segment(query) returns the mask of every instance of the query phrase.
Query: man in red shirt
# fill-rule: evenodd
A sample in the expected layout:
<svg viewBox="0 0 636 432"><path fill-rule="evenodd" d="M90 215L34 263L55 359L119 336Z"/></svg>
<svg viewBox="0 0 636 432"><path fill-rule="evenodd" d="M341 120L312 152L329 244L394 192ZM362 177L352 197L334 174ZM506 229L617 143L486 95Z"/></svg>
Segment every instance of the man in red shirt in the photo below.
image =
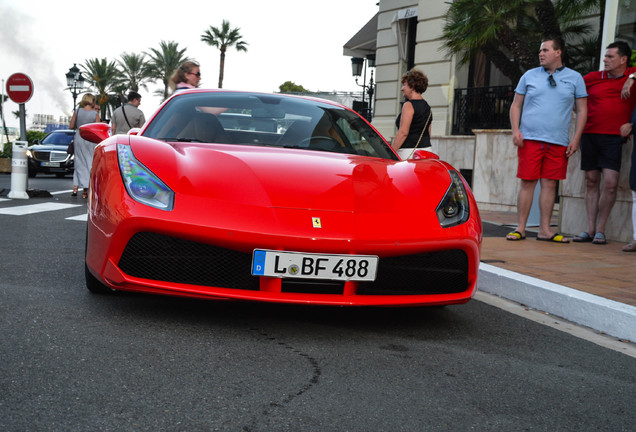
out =
<svg viewBox="0 0 636 432"><path fill-rule="evenodd" d="M623 143L627 140L621 135L621 126L630 121L630 116L636 104L636 91L625 97L620 96L627 80L635 79L636 67L629 67L632 50L626 42L618 41L607 46L604 58L604 70L587 73L584 78L588 94L588 117L581 141L581 169L585 171L586 187L585 196L588 226L587 230L574 238L574 242L590 242L601 245L606 243L605 232L606 224L616 199ZM603 189L600 191L601 175L603 179Z"/></svg>

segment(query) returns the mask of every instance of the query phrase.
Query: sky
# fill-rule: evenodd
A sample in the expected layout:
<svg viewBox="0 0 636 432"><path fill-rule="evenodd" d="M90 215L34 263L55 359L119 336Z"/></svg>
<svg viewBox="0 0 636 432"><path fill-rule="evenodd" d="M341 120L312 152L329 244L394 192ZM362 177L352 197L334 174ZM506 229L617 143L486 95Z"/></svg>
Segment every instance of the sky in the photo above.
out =
<svg viewBox="0 0 636 432"><path fill-rule="evenodd" d="M351 74L350 57L343 56L343 45L378 12L377 0L193 0L181 3L152 0L134 0L84 1L0 0L0 79L4 82L3 91L6 95L6 81L15 72L25 73L33 80L34 95L26 104L27 129L31 122L29 115L36 114L69 115L72 110L73 98L66 86L65 75L75 62L79 68L90 58L117 60L123 52L139 53L158 47L161 40L177 42L180 48L187 48L185 55L201 64L201 88L216 88L218 83L220 51L201 41L201 36L211 25L220 29L223 19L228 20L232 28L239 28L249 51L240 53L231 48L226 54L223 89L275 92L283 82L292 81L312 91L360 91ZM148 118L160 105L161 99L151 95L160 85L151 84L147 91L142 89L142 109ZM19 121L9 112L18 111L18 105L9 100L5 104L7 126L19 126Z"/></svg>

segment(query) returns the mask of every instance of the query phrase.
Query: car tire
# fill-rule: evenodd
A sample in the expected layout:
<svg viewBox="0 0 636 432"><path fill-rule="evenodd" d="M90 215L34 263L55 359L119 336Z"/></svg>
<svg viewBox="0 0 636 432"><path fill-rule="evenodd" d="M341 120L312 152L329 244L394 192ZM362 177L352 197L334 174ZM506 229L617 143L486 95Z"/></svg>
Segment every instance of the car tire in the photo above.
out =
<svg viewBox="0 0 636 432"><path fill-rule="evenodd" d="M91 293L104 295L107 294L111 294L115 293L115 290L111 289L100 282L90 271L85 260L85 283L87 288ZM85 248L85 257L87 251L88 225L87 227L86 233Z"/></svg>
<svg viewBox="0 0 636 432"><path fill-rule="evenodd" d="M57 173L55 174L56 178L64 178L66 174L64 173Z"/></svg>
<svg viewBox="0 0 636 432"><path fill-rule="evenodd" d="M28 172L28 177L31 178L35 178L37 174L37 171L29 169Z"/></svg>
<svg viewBox="0 0 636 432"><path fill-rule="evenodd" d="M94 294L100 294L102 295L115 293L115 291L101 283L98 279L93 276L88 268L88 267L85 263L85 276L86 286L89 291Z"/></svg>

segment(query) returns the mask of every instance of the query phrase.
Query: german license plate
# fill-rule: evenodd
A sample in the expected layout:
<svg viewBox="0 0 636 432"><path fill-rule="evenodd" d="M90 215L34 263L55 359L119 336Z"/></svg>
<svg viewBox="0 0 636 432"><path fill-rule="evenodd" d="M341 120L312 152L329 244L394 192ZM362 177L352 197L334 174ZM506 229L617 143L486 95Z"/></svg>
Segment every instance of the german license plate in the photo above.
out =
<svg viewBox="0 0 636 432"><path fill-rule="evenodd" d="M44 167L60 167L60 163L58 162L43 162L40 164Z"/></svg>
<svg viewBox="0 0 636 432"><path fill-rule="evenodd" d="M252 269L252 275L287 278L324 279L346 281L374 281L376 277L378 261L378 256L352 255L320 254L266 250L256 249L253 254Z"/></svg>

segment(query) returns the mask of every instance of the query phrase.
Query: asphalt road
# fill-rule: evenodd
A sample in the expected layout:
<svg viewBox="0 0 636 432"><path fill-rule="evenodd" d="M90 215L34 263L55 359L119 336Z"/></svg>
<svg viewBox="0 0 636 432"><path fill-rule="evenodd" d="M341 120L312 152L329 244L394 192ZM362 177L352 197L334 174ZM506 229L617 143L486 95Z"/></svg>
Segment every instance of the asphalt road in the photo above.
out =
<svg viewBox="0 0 636 432"><path fill-rule="evenodd" d="M46 198L0 201L0 209L49 202L79 206L21 216L0 213L0 431L325 431L632 431L636 422L636 359L607 349L474 300L465 305L441 308L371 309L283 306L279 305L205 301L130 294L107 296L91 295L84 287L83 263L85 202L66 193ZM30 181L30 187L51 191L70 190L71 180L40 177ZM8 176L0 175L0 190L7 185Z"/></svg>

